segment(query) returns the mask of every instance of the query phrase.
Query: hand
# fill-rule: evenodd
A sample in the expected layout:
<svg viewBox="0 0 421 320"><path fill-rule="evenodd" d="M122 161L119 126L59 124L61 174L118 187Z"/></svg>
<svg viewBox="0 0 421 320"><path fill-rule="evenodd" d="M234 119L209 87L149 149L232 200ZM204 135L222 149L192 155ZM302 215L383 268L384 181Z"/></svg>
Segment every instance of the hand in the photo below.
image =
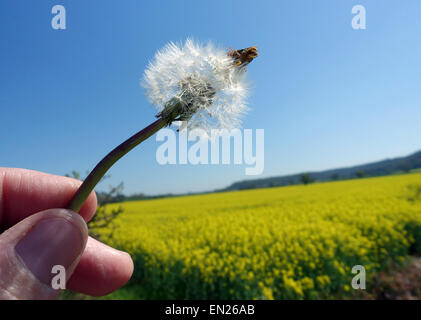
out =
<svg viewBox="0 0 421 320"><path fill-rule="evenodd" d="M51 281L55 274L51 272L54 265L62 265L66 271L67 289L95 296L101 296L115 291L127 282L133 271L133 262L128 254L114 249L88 236L87 222L91 219L96 210L97 200L93 191L78 214L69 210L55 208L64 208L81 183L77 180L24 169L0 168L0 229L7 230L0 234L0 299L53 299L60 293L51 286Z"/></svg>

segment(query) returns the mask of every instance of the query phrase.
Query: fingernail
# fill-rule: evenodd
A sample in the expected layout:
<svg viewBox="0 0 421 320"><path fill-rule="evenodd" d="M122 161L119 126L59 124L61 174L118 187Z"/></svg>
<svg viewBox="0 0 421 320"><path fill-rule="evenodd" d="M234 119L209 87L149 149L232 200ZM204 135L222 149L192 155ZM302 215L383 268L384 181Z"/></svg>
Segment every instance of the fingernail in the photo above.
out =
<svg viewBox="0 0 421 320"><path fill-rule="evenodd" d="M27 268L43 283L50 285L52 277L56 275L52 273L52 268L57 265L61 265L67 270L79 256L82 252L84 248L84 239L81 230L76 226L64 218L56 218L48 218L40 220L25 236L15 247L17 253L23 261Z"/></svg>

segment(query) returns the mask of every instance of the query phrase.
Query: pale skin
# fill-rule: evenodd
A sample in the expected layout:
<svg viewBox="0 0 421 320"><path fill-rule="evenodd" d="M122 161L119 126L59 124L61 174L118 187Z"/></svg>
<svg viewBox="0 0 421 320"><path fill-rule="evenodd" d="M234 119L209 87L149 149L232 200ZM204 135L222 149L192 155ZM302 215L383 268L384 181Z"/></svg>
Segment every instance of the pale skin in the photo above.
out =
<svg viewBox="0 0 421 320"><path fill-rule="evenodd" d="M91 193L78 214L70 210L64 209L71 198L81 184L79 180L24 169L0 168L0 232L0 267L0 299L55 299L60 291L51 287L49 266L57 261L66 265L67 289L95 296L102 296L117 290L129 280L133 271L133 263L131 257L126 253L112 248L88 236L88 230L86 224L95 214L97 203L95 192ZM37 246L38 242L46 245Z"/></svg>

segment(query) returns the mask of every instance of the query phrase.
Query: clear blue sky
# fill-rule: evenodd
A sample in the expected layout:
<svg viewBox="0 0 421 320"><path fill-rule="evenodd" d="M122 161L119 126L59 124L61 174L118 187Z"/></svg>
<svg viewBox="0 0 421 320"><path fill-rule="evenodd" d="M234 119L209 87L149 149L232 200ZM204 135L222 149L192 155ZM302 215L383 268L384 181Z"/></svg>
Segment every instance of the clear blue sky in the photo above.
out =
<svg viewBox="0 0 421 320"><path fill-rule="evenodd" d="M125 139L154 120L155 110L149 105L139 84L144 69L156 51L169 41L178 41L190 36L203 41L212 40L226 47L240 48L258 45L260 57L249 66L249 77L253 82L252 109L244 119L244 128L265 129L265 169L263 177L352 165L411 153L421 148L421 2L417 0L408 1L362 0L273 1L225 0L199 1L188 0L172 1L21 1L1 0L0 5L0 166L28 168L61 175L75 169L83 172L92 168L110 150ZM155 159L156 148L160 143L152 138L124 158L110 171L111 177L100 185L99 189L106 189L109 184L125 183L125 193L143 192L149 194L210 190L226 186L237 180L253 178L245 175L245 166L186 165L160 166ZM59 31L51 28L51 8L58 3L67 9L67 29ZM367 12L367 29L356 31L351 28L352 6L363 4Z"/></svg>

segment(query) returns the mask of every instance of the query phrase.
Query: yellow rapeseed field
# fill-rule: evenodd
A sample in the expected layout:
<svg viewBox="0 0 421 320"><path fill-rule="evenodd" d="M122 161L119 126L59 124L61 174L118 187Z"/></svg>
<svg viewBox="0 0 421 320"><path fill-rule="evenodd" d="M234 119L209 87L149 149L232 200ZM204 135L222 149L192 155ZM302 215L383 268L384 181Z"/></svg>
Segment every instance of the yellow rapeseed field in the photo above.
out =
<svg viewBox="0 0 421 320"><path fill-rule="evenodd" d="M367 286L370 287L370 277L392 260L400 262L411 252L421 251L421 174L403 175L284 187L130 202L123 203L124 213L119 217L110 244L132 253L135 263L135 274L128 287L138 289L142 298L209 299L303 299L341 297L349 295L351 291L351 280L355 275L350 271L355 264L364 266L367 273ZM112 230L103 230L104 237L110 234Z"/></svg>

